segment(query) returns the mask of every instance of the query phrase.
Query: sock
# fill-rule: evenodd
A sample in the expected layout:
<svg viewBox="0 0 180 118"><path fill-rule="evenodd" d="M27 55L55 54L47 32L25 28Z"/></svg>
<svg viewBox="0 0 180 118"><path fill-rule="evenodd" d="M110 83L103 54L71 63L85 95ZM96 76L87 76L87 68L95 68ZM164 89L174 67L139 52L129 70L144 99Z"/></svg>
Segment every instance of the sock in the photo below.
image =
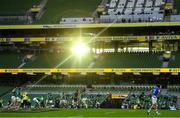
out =
<svg viewBox="0 0 180 118"><path fill-rule="evenodd" d="M149 113L151 111L151 107L148 111Z"/></svg>
<svg viewBox="0 0 180 118"><path fill-rule="evenodd" d="M156 114L160 114L158 110L156 110Z"/></svg>

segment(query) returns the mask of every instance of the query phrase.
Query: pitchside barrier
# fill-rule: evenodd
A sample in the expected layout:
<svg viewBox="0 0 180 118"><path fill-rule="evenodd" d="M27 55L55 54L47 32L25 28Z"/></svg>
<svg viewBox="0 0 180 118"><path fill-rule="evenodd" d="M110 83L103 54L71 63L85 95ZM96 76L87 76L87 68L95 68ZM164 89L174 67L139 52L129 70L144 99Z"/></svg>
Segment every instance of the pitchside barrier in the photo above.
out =
<svg viewBox="0 0 180 118"><path fill-rule="evenodd" d="M124 41L122 40L130 41L134 40L141 41L149 41L153 40L156 41L173 40L180 40L180 35L152 35L150 36L114 36L98 37L95 38L91 37L80 37L83 39L89 41L87 40L92 40L93 38L93 41ZM79 37L31 37L33 38L29 37L20 37L18 38L0 38L0 42L4 43L8 43L12 42L16 43L20 42L18 43L26 43L41 42L45 43L46 42L61 42L74 41L74 39L79 39Z"/></svg>
<svg viewBox="0 0 180 118"><path fill-rule="evenodd" d="M104 28L117 27L115 28L122 27L163 27L163 26L167 27L176 26L180 26L180 22L143 22L141 23L119 23L109 24L105 23L95 24L57 24L41 25L0 25L0 29L56 29L73 28Z"/></svg>
<svg viewBox="0 0 180 118"><path fill-rule="evenodd" d="M42 73L46 74L57 73L65 74L74 73L80 73L84 74L91 73L113 73L121 75L121 74L126 73L134 73L136 75L137 73L137 75L141 73L151 73L157 75L155 74L166 73L170 73L176 75L180 72L180 68L31 68L27 69L0 69L0 73L9 73L13 74L24 73L29 74Z"/></svg>

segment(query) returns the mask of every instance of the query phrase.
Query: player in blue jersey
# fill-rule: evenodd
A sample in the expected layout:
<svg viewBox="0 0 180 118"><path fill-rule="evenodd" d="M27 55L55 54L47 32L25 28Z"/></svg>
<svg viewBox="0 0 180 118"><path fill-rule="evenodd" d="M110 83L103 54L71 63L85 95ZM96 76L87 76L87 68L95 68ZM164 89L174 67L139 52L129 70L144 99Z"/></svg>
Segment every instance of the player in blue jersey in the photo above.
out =
<svg viewBox="0 0 180 118"><path fill-rule="evenodd" d="M152 90L151 96L152 94L151 99L152 97L152 104L148 111L148 113L149 115L151 111L154 107L154 111L155 110L157 115L161 115L160 114L158 110L158 105L157 101L159 101L157 99L160 93L160 85L156 85Z"/></svg>

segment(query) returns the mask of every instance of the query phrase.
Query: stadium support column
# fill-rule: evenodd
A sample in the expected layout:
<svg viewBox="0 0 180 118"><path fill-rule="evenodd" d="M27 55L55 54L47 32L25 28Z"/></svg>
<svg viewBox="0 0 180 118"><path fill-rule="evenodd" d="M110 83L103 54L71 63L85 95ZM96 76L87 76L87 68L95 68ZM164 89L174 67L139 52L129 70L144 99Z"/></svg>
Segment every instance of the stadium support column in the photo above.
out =
<svg viewBox="0 0 180 118"><path fill-rule="evenodd" d="M118 41L114 41L114 50L116 54L118 51L119 46L119 42Z"/></svg>
<svg viewBox="0 0 180 118"><path fill-rule="evenodd" d="M152 41L149 41L149 52L152 52L152 49L153 45L152 47L153 43Z"/></svg>
<svg viewBox="0 0 180 118"><path fill-rule="evenodd" d="M180 41L178 41L178 52L180 52Z"/></svg>

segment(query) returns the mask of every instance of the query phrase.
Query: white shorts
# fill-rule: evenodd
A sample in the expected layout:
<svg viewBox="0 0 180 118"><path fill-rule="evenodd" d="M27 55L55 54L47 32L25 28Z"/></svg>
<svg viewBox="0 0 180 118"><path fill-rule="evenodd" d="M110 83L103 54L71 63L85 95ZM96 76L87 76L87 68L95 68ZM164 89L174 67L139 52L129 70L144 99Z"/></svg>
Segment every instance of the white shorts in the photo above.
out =
<svg viewBox="0 0 180 118"><path fill-rule="evenodd" d="M157 104L157 97L152 97L152 104Z"/></svg>
<svg viewBox="0 0 180 118"><path fill-rule="evenodd" d="M51 100L47 101L51 104L53 103L53 100Z"/></svg>

